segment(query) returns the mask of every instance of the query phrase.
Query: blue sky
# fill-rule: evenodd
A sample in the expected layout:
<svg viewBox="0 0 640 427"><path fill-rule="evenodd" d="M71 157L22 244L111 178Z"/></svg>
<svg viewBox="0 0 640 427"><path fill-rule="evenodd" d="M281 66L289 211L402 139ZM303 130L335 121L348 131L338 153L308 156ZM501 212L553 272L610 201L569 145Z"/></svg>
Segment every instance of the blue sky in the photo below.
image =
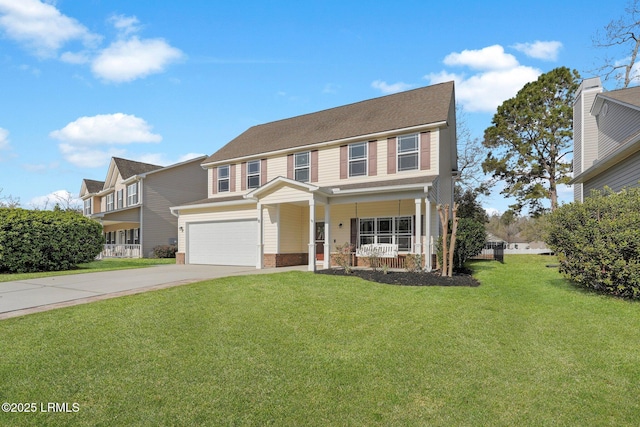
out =
<svg viewBox="0 0 640 427"><path fill-rule="evenodd" d="M542 73L562 65L576 69L587 78L603 53L592 48L591 37L611 20L622 16L627 0L595 1L482 2L370 1L282 1L152 0L0 0L0 181L1 195L17 197L24 208L52 206L52 195L68 192L77 197L83 178L104 180L111 155L165 165L203 154L210 155L250 126L368 99L455 78L456 94L473 136L481 137L499 104ZM505 210L509 203L496 193L482 201L485 208ZM571 201L570 192L564 190L562 200Z"/></svg>

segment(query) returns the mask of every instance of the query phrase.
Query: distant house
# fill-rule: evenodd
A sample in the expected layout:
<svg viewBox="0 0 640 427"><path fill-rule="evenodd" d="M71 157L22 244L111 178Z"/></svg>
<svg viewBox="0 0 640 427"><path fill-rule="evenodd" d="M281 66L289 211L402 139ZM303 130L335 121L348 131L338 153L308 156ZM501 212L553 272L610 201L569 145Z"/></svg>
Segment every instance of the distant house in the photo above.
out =
<svg viewBox="0 0 640 427"><path fill-rule="evenodd" d="M206 171L199 165L207 157L203 156L188 161L164 167L115 157L111 159L105 181L83 179L79 197L83 200L83 209L84 215L100 222L103 227L106 242L102 257L147 257L151 255L154 247L161 245L177 244L177 218L172 215L169 208L177 204L189 202L206 196L207 192Z"/></svg>
<svg viewBox="0 0 640 427"><path fill-rule="evenodd" d="M601 190L606 186L617 192L625 187L636 187L640 185L640 86L605 92L598 77L584 80L579 88L574 105L574 158L573 163L574 177L569 184L574 184L574 201L582 201L594 190Z"/></svg>
<svg viewBox="0 0 640 427"><path fill-rule="evenodd" d="M319 262L327 269L338 244L352 243L354 250L367 245L393 245L399 266L407 254L421 254L427 268L431 267L434 240L440 234L436 204L452 204L453 181L457 175L455 98L453 82L447 82L251 127L212 155L202 164L208 171L208 193L206 198L191 203L175 204L172 210L179 218L179 244L178 261L190 264L229 264L253 266L258 268L305 264L312 271Z"/></svg>

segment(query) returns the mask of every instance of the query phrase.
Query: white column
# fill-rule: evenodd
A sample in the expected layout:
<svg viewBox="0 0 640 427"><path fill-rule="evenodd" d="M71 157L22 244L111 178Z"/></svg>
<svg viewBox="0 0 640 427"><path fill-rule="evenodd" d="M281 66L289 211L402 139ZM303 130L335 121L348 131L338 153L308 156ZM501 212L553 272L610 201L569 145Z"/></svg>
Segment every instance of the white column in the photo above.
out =
<svg viewBox="0 0 640 427"><path fill-rule="evenodd" d="M328 202L325 204L324 221L324 237L325 241L324 246L324 255L323 268L326 269L330 268L330 259L332 240L331 241L330 226L331 219L330 216L330 206Z"/></svg>
<svg viewBox="0 0 640 427"><path fill-rule="evenodd" d="M256 269L263 269L263 211L261 203L257 203L257 230L258 236Z"/></svg>
<svg viewBox="0 0 640 427"><path fill-rule="evenodd" d="M431 203L428 196L425 201L426 202L425 223L426 248L425 253L426 261L425 265L427 271L431 271L431 250L432 246L431 243L432 239L431 234Z"/></svg>
<svg viewBox="0 0 640 427"><path fill-rule="evenodd" d="M415 238L414 253L418 254L422 254L422 199L418 197L415 201L415 218L416 216L415 225Z"/></svg>
<svg viewBox="0 0 640 427"><path fill-rule="evenodd" d="M314 273L316 269L315 244L315 224L316 220L315 209L315 200L309 200L309 234L308 257L308 271L314 271Z"/></svg>

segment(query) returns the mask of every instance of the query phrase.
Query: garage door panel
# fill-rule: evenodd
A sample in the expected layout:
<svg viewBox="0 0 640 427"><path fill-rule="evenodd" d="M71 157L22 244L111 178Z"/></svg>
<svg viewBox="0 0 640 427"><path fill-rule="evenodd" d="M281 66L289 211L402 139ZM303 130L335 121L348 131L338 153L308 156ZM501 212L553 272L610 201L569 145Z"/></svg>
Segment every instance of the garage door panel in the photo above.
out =
<svg viewBox="0 0 640 427"><path fill-rule="evenodd" d="M194 223L188 225L188 263L195 264L230 265L247 266L256 266L257 220L242 220L240 221L229 221Z"/></svg>

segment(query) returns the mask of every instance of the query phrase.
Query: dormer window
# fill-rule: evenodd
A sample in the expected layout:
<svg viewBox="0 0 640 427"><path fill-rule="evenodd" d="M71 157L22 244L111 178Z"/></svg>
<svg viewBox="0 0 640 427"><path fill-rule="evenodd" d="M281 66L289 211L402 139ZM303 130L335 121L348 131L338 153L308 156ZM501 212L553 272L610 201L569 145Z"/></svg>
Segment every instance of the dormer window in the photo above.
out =
<svg viewBox="0 0 640 427"><path fill-rule="evenodd" d="M294 180L302 182L310 182L310 152L303 152L301 153L295 153L294 158Z"/></svg>
<svg viewBox="0 0 640 427"><path fill-rule="evenodd" d="M218 182L218 192L230 192L230 176L229 165L225 165L227 166L222 166L217 169L218 175L217 184Z"/></svg>

